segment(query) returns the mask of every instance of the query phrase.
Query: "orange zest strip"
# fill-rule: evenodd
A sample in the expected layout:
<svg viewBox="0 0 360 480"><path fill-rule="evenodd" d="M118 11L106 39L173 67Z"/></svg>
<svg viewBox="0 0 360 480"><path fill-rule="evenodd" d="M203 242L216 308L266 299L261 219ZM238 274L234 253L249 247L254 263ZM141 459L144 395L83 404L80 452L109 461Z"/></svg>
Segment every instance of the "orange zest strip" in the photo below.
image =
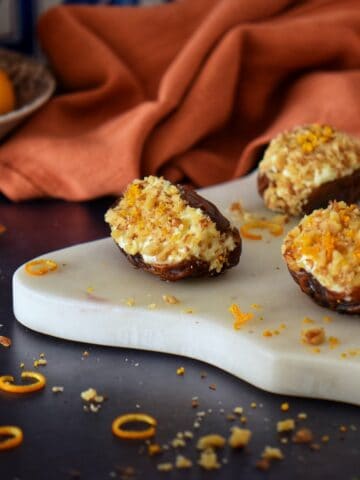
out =
<svg viewBox="0 0 360 480"><path fill-rule="evenodd" d="M58 266L56 262L52 260L46 259L37 259L39 260L35 260L28 262L25 266L25 270L28 274L38 276L44 275L52 271L53 271L57 270Z"/></svg>
<svg viewBox="0 0 360 480"><path fill-rule="evenodd" d="M30 384L24 385L14 385L14 377L9 375L3 376L0 377L0 390L12 393L16 393L21 394L28 393L40 390L44 388L46 384L46 380L45 376L40 373L36 372L25 371L21 373L21 378L29 378L37 380L35 382Z"/></svg>
<svg viewBox="0 0 360 480"><path fill-rule="evenodd" d="M151 438L155 435L157 422L153 417L147 414L137 413L132 413L128 414L125 414L115 419L112 424L112 433L116 436L120 438L127 439L134 439L139 440ZM136 430L127 430L122 428L125 424L131 422L142 422L148 424L149 428L140 431Z"/></svg>
<svg viewBox="0 0 360 480"><path fill-rule="evenodd" d="M20 445L23 441L23 434L22 430L18 427L14 426L0 426L0 451L2 451L14 448ZM10 437L4 439L6 440L1 440L1 437Z"/></svg>
<svg viewBox="0 0 360 480"><path fill-rule="evenodd" d="M241 235L245 238L253 240L259 240L263 239L261 235L251 233L251 230L256 229L268 229L269 233L275 236L280 236L283 232L283 225L279 223L274 221L260 220L253 220L246 223L241 226L240 231Z"/></svg>
<svg viewBox="0 0 360 480"><path fill-rule="evenodd" d="M0 234L4 233L6 231L6 227L1 224L0 225Z"/></svg>
<svg viewBox="0 0 360 480"><path fill-rule="evenodd" d="M252 312L246 313L241 311L240 307L236 304L231 304L231 305L228 310L233 315L234 319L234 323L233 325L234 329L238 330L239 329L250 320L255 316Z"/></svg>

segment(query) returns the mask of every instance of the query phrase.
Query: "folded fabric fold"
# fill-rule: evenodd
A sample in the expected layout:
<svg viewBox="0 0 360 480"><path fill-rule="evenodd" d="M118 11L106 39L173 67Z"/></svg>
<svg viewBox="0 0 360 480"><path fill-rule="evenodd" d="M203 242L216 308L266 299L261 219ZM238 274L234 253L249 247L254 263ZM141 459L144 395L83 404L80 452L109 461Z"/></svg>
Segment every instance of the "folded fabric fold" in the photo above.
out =
<svg viewBox="0 0 360 480"><path fill-rule="evenodd" d="M264 147L271 137L283 129L308 122L325 122L360 137L360 10L358 0L271 0L182 0L168 4L146 8L65 6L54 8L44 14L39 23L39 40L58 81L58 94L6 141L0 147L0 191L9 198L16 201L39 197L52 197L70 200L84 200L105 195L118 195L133 178L151 174L163 175L173 181L189 181L198 187L219 183L246 174L255 166Z"/></svg>

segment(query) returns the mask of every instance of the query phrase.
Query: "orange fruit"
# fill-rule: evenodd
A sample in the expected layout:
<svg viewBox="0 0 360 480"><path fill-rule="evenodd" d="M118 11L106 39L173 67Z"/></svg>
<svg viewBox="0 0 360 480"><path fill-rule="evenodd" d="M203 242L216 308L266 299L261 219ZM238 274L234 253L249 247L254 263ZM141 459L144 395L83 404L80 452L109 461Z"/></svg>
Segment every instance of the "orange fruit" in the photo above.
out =
<svg viewBox="0 0 360 480"><path fill-rule="evenodd" d="M5 71L0 69L0 116L14 110L15 106L15 94L14 87L9 77Z"/></svg>

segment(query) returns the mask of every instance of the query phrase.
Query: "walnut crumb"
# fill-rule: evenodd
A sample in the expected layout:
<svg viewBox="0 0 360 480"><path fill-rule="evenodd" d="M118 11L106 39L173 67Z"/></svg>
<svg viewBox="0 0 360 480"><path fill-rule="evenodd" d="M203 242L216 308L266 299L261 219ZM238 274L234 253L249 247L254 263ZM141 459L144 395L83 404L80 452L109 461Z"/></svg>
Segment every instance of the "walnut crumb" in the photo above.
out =
<svg viewBox="0 0 360 480"><path fill-rule="evenodd" d="M213 448L208 448L201 452L199 461L198 462L199 465L206 470L211 470L218 469L222 466L221 465L218 461L217 455Z"/></svg>
<svg viewBox="0 0 360 480"><path fill-rule="evenodd" d="M184 456L180 455L177 455L175 465L177 469L184 469L191 468L192 466L192 461Z"/></svg>
<svg viewBox="0 0 360 480"><path fill-rule="evenodd" d="M295 423L293 419L287 419L277 422L277 432L281 433L284 432L292 430L294 430L295 427Z"/></svg>
<svg viewBox="0 0 360 480"><path fill-rule="evenodd" d="M64 391L64 387L62 386L53 386L52 388L52 392L55 393L62 393Z"/></svg>
<svg viewBox="0 0 360 480"><path fill-rule="evenodd" d="M163 301L168 304L176 304L180 303L179 299L176 297L172 295L166 295L165 293L162 297Z"/></svg>
<svg viewBox="0 0 360 480"><path fill-rule="evenodd" d="M90 388L86 390L82 392L81 392L80 396L84 401L89 402L93 400L97 396L97 392L94 388Z"/></svg>
<svg viewBox="0 0 360 480"><path fill-rule="evenodd" d="M281 411L286 412L290 409L290 406L288 402L283 402L280 407Z"/></svg>
<svg viewBox="0 0 360 480"><path fill-rule="evenodd" d="M215 448L223 448L225 444L225 439L223 436L216 434L210 434L199 438L198 442L197 443L197 449L202 450L204 450L210 447Z"/></svg>
<svg viewBox="0 0 360 480"><path fill-rule="evenodd" d="M233 427L231 430L231 435L228 440L230 447L235 448L242 448L246 446L249 442L251 438L252 433L250 430L237 427Z"/></svg>
<svg viewBox="0 0 360 480"><path fill-rule="evenodd" d="M236 415L240 415L239 416L243 414L243 407L239 406L238 406L234 408L233 411Z"/></svg>
<svg viewBox="0 0 360 480"><path fill-rule="evenodd" d="M280 449L275 447L266 446L262 454L262 458L264 459L271 460L281 460L285 457L284 456Z"/></svg>
<svg viewBox="0 0 360 480"><path fill-rule="evenodd" d="M307 419L307 413L303 412L301 412L297 415L298 419L303 420Z"/></svg>
<svg viewBox="0 0 360 480"><path fill-rule="evenodd" d="M271 465L269 460L264 458L263 458L259 460L258 460L255 465L257 469L262 471L266 471L270 469L270 465Z"/></svg>
<svg viewBox="0 0 360 480"><path fill-rule="evenodd" d="M184 367L180 367L176 370L176 374L179 376L183 376L185 373L185 369Z"/></svg>
<svg viewBox="0 0 360 480"><path fill-rule="evenodd" d="M153 456L161 453L162 451L162 449L160 445L155 443L153 444L149 444L148 447L148 454L151 456Z"/></svg>
<svg viewBox="0 0 360 480"><path fill-rule="evenodd" d="M300 444L311 443L313 440L313 435L311 430L307 428L302 428L298 430L294 434L293 438L293 442L296 443Z"/></svg>
<svg viewBox="0 0 360 480"><path fill-rule="evenodd" d="M324 328L320 327L313 327L302 331L302 340L305 344L312 345L320 345L324 343L325 339L325 332Z"/></svg>
<svg viewBox="0 0 360 480"><path fill-rule="evenodd" d="M181 438L174 438L170 443L173 448L182 448L186 446L186 441Z"/></svg>
<svg viewBox="0 0 360 480"><path fill-rule="evenodd" d="M161 463L157 465L158 472L159 471L164 472L168 472L173 470L173 464L169 462L165 463Z"/></svg>

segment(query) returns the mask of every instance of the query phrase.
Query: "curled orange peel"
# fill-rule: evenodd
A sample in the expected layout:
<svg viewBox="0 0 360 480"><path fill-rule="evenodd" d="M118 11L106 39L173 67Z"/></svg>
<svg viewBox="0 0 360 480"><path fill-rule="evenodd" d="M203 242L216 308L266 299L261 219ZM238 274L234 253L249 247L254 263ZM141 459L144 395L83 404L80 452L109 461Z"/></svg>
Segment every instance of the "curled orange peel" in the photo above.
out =
<svg viewBox="0 0 360 480"><path fill-rule="evenodd" d="M112 433L116 436L123 439L130 439L139 440L151 438L155 435L157 423L156 419L151 416L147 414L139 413L132 413L128 414L125 414L116 418L112 423ZM123 428L124 425L131 422L140 422L148 424L150 426L146 429L142 430L128 430Z"/></svg>
<svg viewBox="0 0 360 480"><path fill-rule="evenodd" d="M283 225L275 221L259 220L252 220L246 223L241 226L240 231L241 235L245 238L253 240L261 240L262 236L257 234L251 233L251 230L256 229L266 229L274 236L280 236L283 232Z"/></svg>
<svg viewBox="0 0 360 480"><path fill-rule="evenodd" d="M58 266L58 265L55 261L48 259L37 259L39 260L35 260L28 262L25 266L25 270L28 274L38 276L44 275L52 271L53 271L57 270Z"/></svg>
<svg viewBox="0 0 360 480"><path fill-rule="evenodd" d="M46 380L45 376L40 373L36 372L25 371L21 373L21 378L28 378L35 379L36 382L29 384L22 385L18 385L14 384L14 377L9 375L1 376L0 379L0 390L7 392L21 394L28 393L40 390L44 388L46 384Z"/></svg>
<svg viewBox="0 0 360 480"><path fill-rule="evenodd" d="M15 426L0 426L0 451L2 451L14 448L20 445L23 441L23 432L19 427ZM1 440L1 437L8 437L3 440Z"/></svg>

